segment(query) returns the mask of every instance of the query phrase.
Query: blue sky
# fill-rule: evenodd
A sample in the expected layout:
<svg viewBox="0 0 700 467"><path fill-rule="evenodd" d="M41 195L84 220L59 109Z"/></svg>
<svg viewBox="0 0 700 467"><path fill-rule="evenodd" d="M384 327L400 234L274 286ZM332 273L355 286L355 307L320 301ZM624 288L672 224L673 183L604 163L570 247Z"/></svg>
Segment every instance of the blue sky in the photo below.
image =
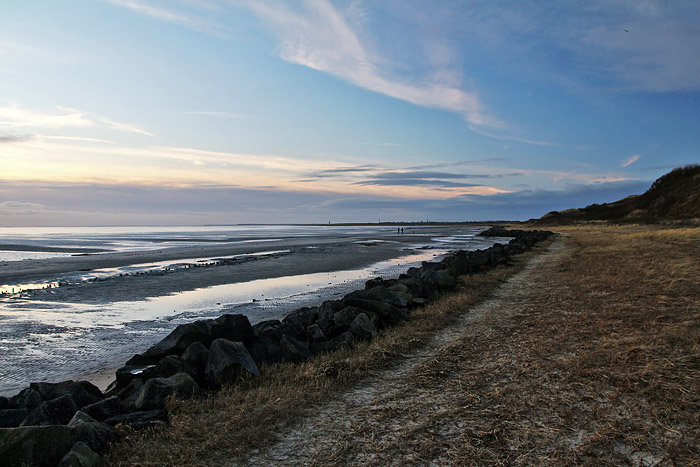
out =
<svg viewBox="0 0 700 467"><path fill-rule="evenodd" d="M529 219L556 210L615 200L647 189L653 180L677 166L700 162L700 9L698 1L402 1L90 0L39 1L5 0L0 8L0 208L3 225L71 225L239 223Z"/></svg>

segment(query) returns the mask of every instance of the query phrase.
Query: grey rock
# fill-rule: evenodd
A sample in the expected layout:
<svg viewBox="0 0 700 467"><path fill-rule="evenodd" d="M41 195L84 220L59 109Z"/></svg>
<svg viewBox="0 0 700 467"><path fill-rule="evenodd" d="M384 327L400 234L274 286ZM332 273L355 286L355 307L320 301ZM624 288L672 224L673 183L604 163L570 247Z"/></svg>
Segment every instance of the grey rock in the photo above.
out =
<svg viewBox="0 0 700 467"><path fill-rule="evenodd" d="M259 370L257 365L242 342L233 342L224 338L213 341L209 350L209 357L205 369L205 379L208 384L213 387L219 387L225 383L234 379L239 375L244 372L257 375Z"/></svg>
<svg viewBox="0 0 700 467"><path fill-rule="evenodd" d="M93 451L100 452L104 450L108 444L116 440L116 433L110 425L100 422L96 420L84 412L78 411L69 422L68 426L74 429L74 436L76 440L86 443Z"/></svg>
<svg viewBox="0 0 700 467"><path fill-rule="evenodd" d="M251 356L257 365L260 366L264 364L270 365L279 361L279 350L280 348L279 341L266 336L263 336L252 343L248 349Z"/></svg>
<svg viewBox="0 0 700 467"><path fill-rule="evenodd" d="M168 397L173 396L180 398L185 399L201 395L201 390L197 384L191 376L185 373L178 373L168 378L153 378L148 380L137 394L134 406L137 410L147 410L163 408Z"/></svg>
<svg viewBox="0 0 700 467"><path fill-rule="evenodd" d="M98 421L102 421L106 419L124 413L125 408L120 399L116 396L111 396L113 397L106 398L93 404L82 407L80 410Z"/></svg>
<svg viewBox="0 0 700 467"><path fill-rule="evenodd" d="M79 441L74 444L70 450L58 463L57 467L94 467L99 466L101 461L100 456L96 453L86 444L80 441Z"/></svg>
<svg viewBox="0 0 700 467"><path fill-rule="evenodd" d="M333 320L336 325L346 327L346 329L358 314L362 313L363 310L357 307L353 306L347 306L337 312L333 316Z"/></svg>
<svg viewBox="0 0 700 467"><path fill-rule="evenodd" d="M353 334L349 331L347 331L332 339L325 341L314 343L312 346L314 352L327 352L334 351L340 349L345 349L350 348L357 343L357 340Z"/></svg>
<svg viewBox="0 0 700 467"><path fill-rule="evenodd" d="M9 398L2 396L0 396L0 410L12 409L16 409L17 407L16 405L11 402Z"/></svg>
<svg viewBox="0 0 700 467"><path fill-rule="evenodd" d="M145 352L144 357L151 357L182 354L192 343L199 342L208 347L216 339L223 338L244 343L251 343L255 336L251 325L247 317L240 314L229 314L221 316L214 320L202 320L179 326L163 339Z"/></svg>
<svg viewBox="0 0 700 467"><path fill-rule="evenodd" d="M204 371L208 360L209 352L207 348L200 342L195 342L189 346L181 356L182 360L192 369L193 373L189 373L198 381L204 381Z"/></svg>
<svg viewBox="0 0 700 467"><path fill-rule="evenodd" d="M317 342L325 339L325 335L322 329L318 324L314 323L306 328L306 336L308 341L313 342Z"/></svg>
<svg viewBox="0 0 700 467"><path fill-rule="evenodd" d="M368 315L364 313L359 313L350 325L350 332L357 338L363 340L370 340L377 334L376 323L371 320Z"/></svg>
<svg viewBox="0 0 700 467"><path fill-rule="evenodd" d="M284 336L280 341L280 360L282 361L299 362L311 359L313 355L307 345L291 336Z"/></svg>
<svg viewBox="0 0 700 467"><path fill-rule="evenodd" d="M49 425L62 425L68 423L78 409L70 394L66 394L52 400L43 402L32 411L20 426Z"/></svg>
<svg viewBox="0 0 700 467"><path fill-rule="evenodd" d="M254 333L257 338L266 337L270 337L277 340L281 339L282 335L278 328L281 326L281 321L276 319L272 320L268 320L260 322L253 326Z"/></svg>
<svg viewBox="0 0 700 467"><path fill-rule="evenodd" d="M74 442L73 435L73 429L64 425L52 425L48 426L37 426L14 428L0 428L0 458L3 466L25 466L54 467L70 449Z"/></svg>
<svg viewBox="0 0 700 467"><path fill-rule="evenodd" d="M137 429L147 428L157 426L163 426L167 424L167 413L161 409L157 409L153 410L131 412L106 419L104 423L114 426L121 424L130 426Z"/></svg>
<svg viewBox="0 0 700 467"><path fill-rule="evenodd" d="M6 409L0 410L0 427L4 428L15 427L19 427L22 422L29 414L27 409L22 408L20 409Z"/></svg>
<svg viewBox="0 0 700 467"><path fill-rule="evenodd" d="M41 394L37 391L31 388L26 388L19 393L11 398L11 403L20 408L24 408L30 411L37 407L37 406L43 402Z"/></svg>

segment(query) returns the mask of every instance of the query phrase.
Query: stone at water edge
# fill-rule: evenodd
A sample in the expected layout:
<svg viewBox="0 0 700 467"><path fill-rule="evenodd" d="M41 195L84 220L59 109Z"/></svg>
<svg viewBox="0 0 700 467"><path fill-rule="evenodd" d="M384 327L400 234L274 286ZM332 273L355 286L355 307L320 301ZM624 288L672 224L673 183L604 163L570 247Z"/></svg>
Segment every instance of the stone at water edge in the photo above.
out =
<svg viewBox="0 0 700 467"><path fill-rule="evenodd" d="M373 338L377 333L376 326L368 316L368 315L364 313L359 313L350 325L350 331L353 335L359 339L365 340L369 340Z"/></svg>
<svg viewBox="0 0 700 467"><path fill-rule="evenodd" d="M211 345L209 351L209 356L205 370L205 379L208 384L213 387L219 387L228 381L234 379L243 372L247 372L255 375L259 374L259 370L255 362L242 342L235 342L222 338L214 341Z"/></svg>
<svg viewBox="0 0 700 467"><path fill-rule="evenodd" d="M33 410L23 422L21 426L46 425L60 425L67 424L77 411L77 406L70 395L66 394L53 400L43 402Z"/></svg>
<svg viewBox="0 0 700 467"><path fill-rule="evenodd" d="M90 405L81 408L82 412L86 413L98 421L102 421L108 418L124 413L125 409L120 399L116 396L112 396Z"/></svg>
<svg viewBox="0 0 700 467"><path fill-rule="evenodd" d="M79 441L74 444L70 450L60 461L56 467L95 467L100 465L101 460L100 456L96 453L86 444L83 442Z"/></svg>
<svg viewBox="0 0 700 467"><path fill-rule="evenodd" d="M134 404L134 409L141 410L160 409L164 407L166 401L169 396L174 396L185 399L201 395L202 392L200 388L191 376L185 373L178 373L168 378L153 378L148 380L141 389L136 397Z"/></svg>
<svg viewBox="0 0 700 467"><path fill-rule="evenodd" d="M73 435L73 429L65 425L50 425L48 426L35 426L15 428L0 428L0 455L3 465L12 466L25 465L43 467L54 467L70 449L74 442Z"/></svg>
<svg viewBox="0 0 700 467"><path fill-rule="evenodd" d="M0 411L0 427L4 428L19 427L21 423L25 420L29 413L26 409L4 409Z"/></svg>
<svg viewBox="0 0 700 467"><path fill-rule="evenodd" d="M313 355L306 344L290 336L284 336L280 341L280 360L282 361L299 362L311 359Z"/></svg>
<svg viewBox="0 0 700 467"><path fill-rule="evenodd" d="M105 449L108 444L116 440L116 433L112 427L96 420L84 412L78 411L69 422L68 426L74 429L74 436L76 440L84 442L94 451L99 452Z"/></svg>

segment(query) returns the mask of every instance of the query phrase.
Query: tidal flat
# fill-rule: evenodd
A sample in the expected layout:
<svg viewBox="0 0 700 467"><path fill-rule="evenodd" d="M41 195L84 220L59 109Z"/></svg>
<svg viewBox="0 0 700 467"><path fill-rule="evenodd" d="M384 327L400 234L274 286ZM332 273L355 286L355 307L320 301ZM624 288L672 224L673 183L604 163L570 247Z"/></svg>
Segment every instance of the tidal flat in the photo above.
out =
<svg viewBox="0 0 700 467"><path fill-rule="evenodd" d="M159 231L63 232L55 238L46 233L23 238L15 232L10 241L2 238L2 243L16 246L4 253L26 255L24 260L0 260L0 324L0 394L12 394L31 382L89 379L103 388L112 380L114 370L133 354L144 350L180 324L225 313L243 313L254 323L266 319L279 318L296 308L313 305L363 286L364 281L375 276L392 277L421 262L437 258L453 250L486 248L500 239L476 237L484 227L464 225L405 227L403 234L394 226L315 227L279 226L255 229L192 229L184 231ZM47 257L32 257L36 251Z"/></svg>

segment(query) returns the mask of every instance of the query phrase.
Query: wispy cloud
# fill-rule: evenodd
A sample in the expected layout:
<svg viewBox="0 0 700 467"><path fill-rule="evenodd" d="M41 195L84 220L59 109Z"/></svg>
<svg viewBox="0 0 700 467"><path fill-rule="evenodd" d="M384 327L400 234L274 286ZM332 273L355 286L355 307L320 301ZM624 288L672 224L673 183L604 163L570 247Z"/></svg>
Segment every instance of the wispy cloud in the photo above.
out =
<svg viewBox="0 0 700 467"><path fill-rule="evenodd" d="M485 136L489 138L501 140L518 142L523 143L542 146L547 146L552 147L557 145L556 143L548 142L516 137L504 134L496 134L492 132L487 132L472 123L468 124L468 128L472 131L480 135Z"/></svg>
<svg viewBox="0 0 700 467"><path fill-rule="evenodd" d="M60 106L56 108L54 112L49 112L23 109L16 104L0 106L0 127L15 128L33 128L50 129L73 128L84 128L98 126L110 128L121 131L140 134L148 136L154 135L134 125L121 123L97 114Z"/></svg>
<svg viewBox="0 0 700 467"><path fill-rule="evenodd" d="M249 118L246 115L235 113L219 111L183 111L182 114L191 115L197 115L201 116L222 118L231 119L245 119Z"/></svg>
<svg viewBox="0 0 700 467"><path fill-rule="evenodd" d="M0 144L7 144L20 143L32 140L34 137L34 135L28 134L4 134L0 133Z"/></svg>
<svg viewBox="0 0 700 467"><path fill-rule="evenodd" d="M158 7L147 4L139 0L109 0L109 2L119 6L127 8L144 15L166 22L203 32L212 32L219 28L210 21L190 15L180 13L164 7Z"/></svg>
<svg viewBox="0 0 700 467"><path fill-rule="evenodd" d="M624 160L621 164L621 167L627 167L633 164L639 160L641 156L639 155L632 155Z"/></svg>
<svg viewBox="0 0 700 467"><path fill-rule="evenodd" d="M302 9L294 10L284 3L256 2L246 2L247 7L269 26L279 39L279 56L286 61L329 73L354 85L420 106L444 110L460 114L470 123L492 127L502 127L503 123L489 114L476 92L462 89L453 82L457 73L448 73L435 71L413 79L395 77L388 65L391 61L375 50L370 50L362 41L358 24L350 21L348 12L336 7L326 0L303 2Z"/></svg>

